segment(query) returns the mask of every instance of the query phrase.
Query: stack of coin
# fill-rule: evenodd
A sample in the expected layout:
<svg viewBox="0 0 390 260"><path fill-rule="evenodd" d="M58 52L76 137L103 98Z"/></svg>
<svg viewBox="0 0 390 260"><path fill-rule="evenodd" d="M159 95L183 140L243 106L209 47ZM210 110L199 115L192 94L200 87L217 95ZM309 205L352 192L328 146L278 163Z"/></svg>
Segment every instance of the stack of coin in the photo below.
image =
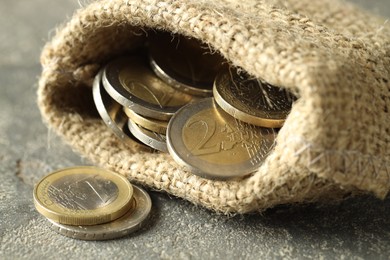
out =
<svg viewBox="0 0 390 260"><path fill-rule="evenodd" d="M274 146L277 131L283 124L296 98L284 89L271 85L256 78L252 78L246 73L234 68L228 68L225 61L220 55L210 53L208 47L196 40L182 36L174 36L168 33L150 33L147 53L117 59L107 64L95 78L94 91L107 96L107 104L115 103L115 115L120 114L121 120L108 120L101 114L111 114L106 112L100 113L104 121L122 140L128 140L129 136L124 134L125 124L122 120L127 120L127 129L138 141L156 150L170 153L175 160L193 173L206 178L223 180L246 176L258 169ZM107 111L109 108L97 100L94 93L95 102L99 111Z"/></svg>
<svg viewBox="0 0 390 260"><path fill-rule="evenodd" d="M53 229L62 234L69 237L86 240L103 240L117 238L128 234L140 228L148 216L151 209L151 201L149 195L142 189L131 184L125 177L113 172L94 167L85 166L79 167L69 168L54 172L44 177L34 188L34 202L37 210L48 219Z"/></svg>
<svg viewBox="0 0 390 260"><path fill-rule="evenodd" d="M125 134L126 131L130 132L138 141L152 148L163 152L167 152L166 139L166 132L168 121L179 108L193 100L193 96L176 90L157 77L149 66L147 62L146 56L138 56L134 55L121 58L113 61L106 65L96 77L93 88L95 104L100 114L104 121L120 139L129 139L129 136ZM107 105L115 103L115 113L120 120L104 120L103 115L110 114L106 111L114 110ZM107 98L106 104L100 101L103 95Z"/></svg>

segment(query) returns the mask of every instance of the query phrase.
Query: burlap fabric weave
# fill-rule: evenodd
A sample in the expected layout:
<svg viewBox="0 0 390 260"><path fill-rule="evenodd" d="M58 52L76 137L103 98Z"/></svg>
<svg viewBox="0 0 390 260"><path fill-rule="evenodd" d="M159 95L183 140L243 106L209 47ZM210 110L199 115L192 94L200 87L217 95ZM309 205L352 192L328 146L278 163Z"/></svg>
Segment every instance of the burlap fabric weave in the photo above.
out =
<svg viewBox="0 0 390 260"><path fill-rule="evenodd" d="M131 180L158 190L162 190L195 203L220 212L245 212L261 210L280 204L342 198L350 194L365 192L384 198L390 188L390 29L385 21L364 12L345 2L333 0L240 1L236 0L203 1L181 0L104 0L95 2L77 11L68 23L59 29L54 37L44 48L41 60L43 67L38 93L39 106L44 118L73 148L99 165L125 175ZM145 40L146 32L150 28L169 31L196 38L208 44L212 50L221 53L233 66L239 66L252 75L263 79L273 84L288 88L300 97L278 135L275 148L257 172L243 180L227 181L212 181L195 176L179 167L168 154L144 152L136 146L126 146L113 135L98 116L93 102L91 88L92 80L99 68L112 58L122 55L140 45Z"/></svg>

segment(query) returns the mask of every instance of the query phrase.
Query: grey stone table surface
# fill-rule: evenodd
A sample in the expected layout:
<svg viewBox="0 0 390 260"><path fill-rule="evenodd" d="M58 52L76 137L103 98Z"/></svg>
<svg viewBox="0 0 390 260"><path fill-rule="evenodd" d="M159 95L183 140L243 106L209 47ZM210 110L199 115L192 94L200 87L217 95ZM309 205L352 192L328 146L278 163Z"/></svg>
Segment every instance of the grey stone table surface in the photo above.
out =
<svg viewBox="0 0 390 260"><path fill-rule="evenodd" d="M33 205L32 194L33 184L43 176L51 171L68 166L91 164L76 154L42 123L36 103L37 79L40 73L39 55L42 47L54 32L53 27L68 19L80 3L75 0L52 1L46 0L1 0L0 5L0 186L0 259L76 259L133 259L266 259L270 258L275 259L322 259L390 259L390 197L382 201L369 196L353 198L336 205L298 205L277 207L260 214L230 217L219 215L180 199L171 197L165 194L150 191L153 203L153 209L150 221L143 229L125 238L102 242L90 242L71 239L60 235L50 230L45 219L37 213ZM358 4L386 17L390 17L390 0L353 0Z"/></svg>

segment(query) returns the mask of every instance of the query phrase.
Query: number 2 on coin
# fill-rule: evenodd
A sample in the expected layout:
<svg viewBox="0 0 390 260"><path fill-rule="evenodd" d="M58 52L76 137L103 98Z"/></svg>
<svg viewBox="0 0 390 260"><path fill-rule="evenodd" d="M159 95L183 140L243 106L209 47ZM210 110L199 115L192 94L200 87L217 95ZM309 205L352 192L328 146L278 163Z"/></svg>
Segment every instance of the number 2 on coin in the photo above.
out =
<svg viewBox="0 0 390 260"><path fill-rule="evenodd" d="M205 146L214 134L216 129L216 122L208 118L203 118L205 119L197 120L192 120L190 119L187 123L185 127L191 128L199 124L205 129L205 132L203 136L200 140L191 151L196 156L209 154L214 153L216 153L220 151L220 145L216 144L210 147L205 147Z"/></svg>

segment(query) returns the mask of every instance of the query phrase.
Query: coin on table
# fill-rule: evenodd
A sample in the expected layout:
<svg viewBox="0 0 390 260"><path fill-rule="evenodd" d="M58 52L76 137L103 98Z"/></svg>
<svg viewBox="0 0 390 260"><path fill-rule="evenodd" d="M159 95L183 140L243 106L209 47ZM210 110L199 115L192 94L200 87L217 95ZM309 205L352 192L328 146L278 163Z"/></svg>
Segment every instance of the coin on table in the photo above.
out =
<svg viewBox="0 0 390 260"><path fill-rule="evenodd" d="M154 72L163 80L172 86L184 92L194 95L203 97L212 95L212 88L214 79L217 73L224 64L224 60L222 56L217 53L211 53L209 46L196 39L187 37L180 35L173 35L167 32L161 32L155 33L151 32L149 35L149 57L151 66Z"/></svg>
<svg viewBox="0 0 390 260"><path fill-rule="evenodd" d="M227 179L245 176L257 170L274 146L274 142L276 135L273 129L260 127L248 124L236 119L225 112L215 104L213 98L207 98L198 102L184 106L172 117L169 123L167 133L167 141L168 151L178 163L184 166L193 173L205 178L222 180Z"/></svg>
<svg viewBox="0 0 390 260"><path fill-rule="evenodd" d="M273 86L258 79L250 77L246 72L238 73L236 69L231 68L221 72L215 79L213 91L214 97L219 106L232 116L247 123L265 127L280 128L283 124L292 107L293 102L297 99L292 94L285 89Z"/></svg>
<svg viewBox="0 0 390 260"><path fill-rule="evenodd" d="M105 68L102 81L105 89L112 98L122 105L132 110L141 115L152 118L162 120L167 120L182 106L188 103L192 100L192 96L178 91L157 77L148 66L146 61L142 57L136 56L131 56L118 59L108 64Z"/></svg>
<svg viewBox="0 0 390 260"><path fill-rule="evenodd" d="M162 134L148 130L138 125L130 119L128 121L128 127L131 133L141 142L156 150L164 152L168 152L167 148L166 139L166 135Z"/></svg>
<svg viewBox="0 0 390 260"><path fill-rule="evenodd" d="M107 240L122 237L134 232L142 227L147 219L151 210L152 202L147 192L139 187L133 185L134 191L132 202L132 206L130 210L126 212L123 216L111 222L99 225L85 226L75 226L60 224L49 219L52 229L59 233L72 238L84 240Z"/></svg>
<svg viewBox="0 0 390 260"><path fill-rule="evenodd" d="M125 177L110 171L90 166L63 169L52 173L45 177L35 186L34 193L34 203L37 210L43 215L49 219L62 224L75 225L94 225L109 222L120 217L126 213L131 207L133 192L132 186Z"/></svg>
<svg viewBox="0 0 390 260"><path fill-rule="evenodd" d="M164 121L146 117L143 116L138 114L132 110L126 107L124 109L125 113L128 117L130 119L138 125L148 130L162 134L166 134L167 127L168 123L168 121Z"/></svg>
<svg viewBox="0 0 390 260"><path fill-rule="evenodd" d="M136 145L139 149L149 149L137 142L133 139L131 134L127 128L127 123L128 119L123 111L122 106L110 97L105 90L102 85L101 81L102 75L102 70L96 76L93 83L93 96L94 102L99 114L104 122L121 141L132 146Z"/></svg>

